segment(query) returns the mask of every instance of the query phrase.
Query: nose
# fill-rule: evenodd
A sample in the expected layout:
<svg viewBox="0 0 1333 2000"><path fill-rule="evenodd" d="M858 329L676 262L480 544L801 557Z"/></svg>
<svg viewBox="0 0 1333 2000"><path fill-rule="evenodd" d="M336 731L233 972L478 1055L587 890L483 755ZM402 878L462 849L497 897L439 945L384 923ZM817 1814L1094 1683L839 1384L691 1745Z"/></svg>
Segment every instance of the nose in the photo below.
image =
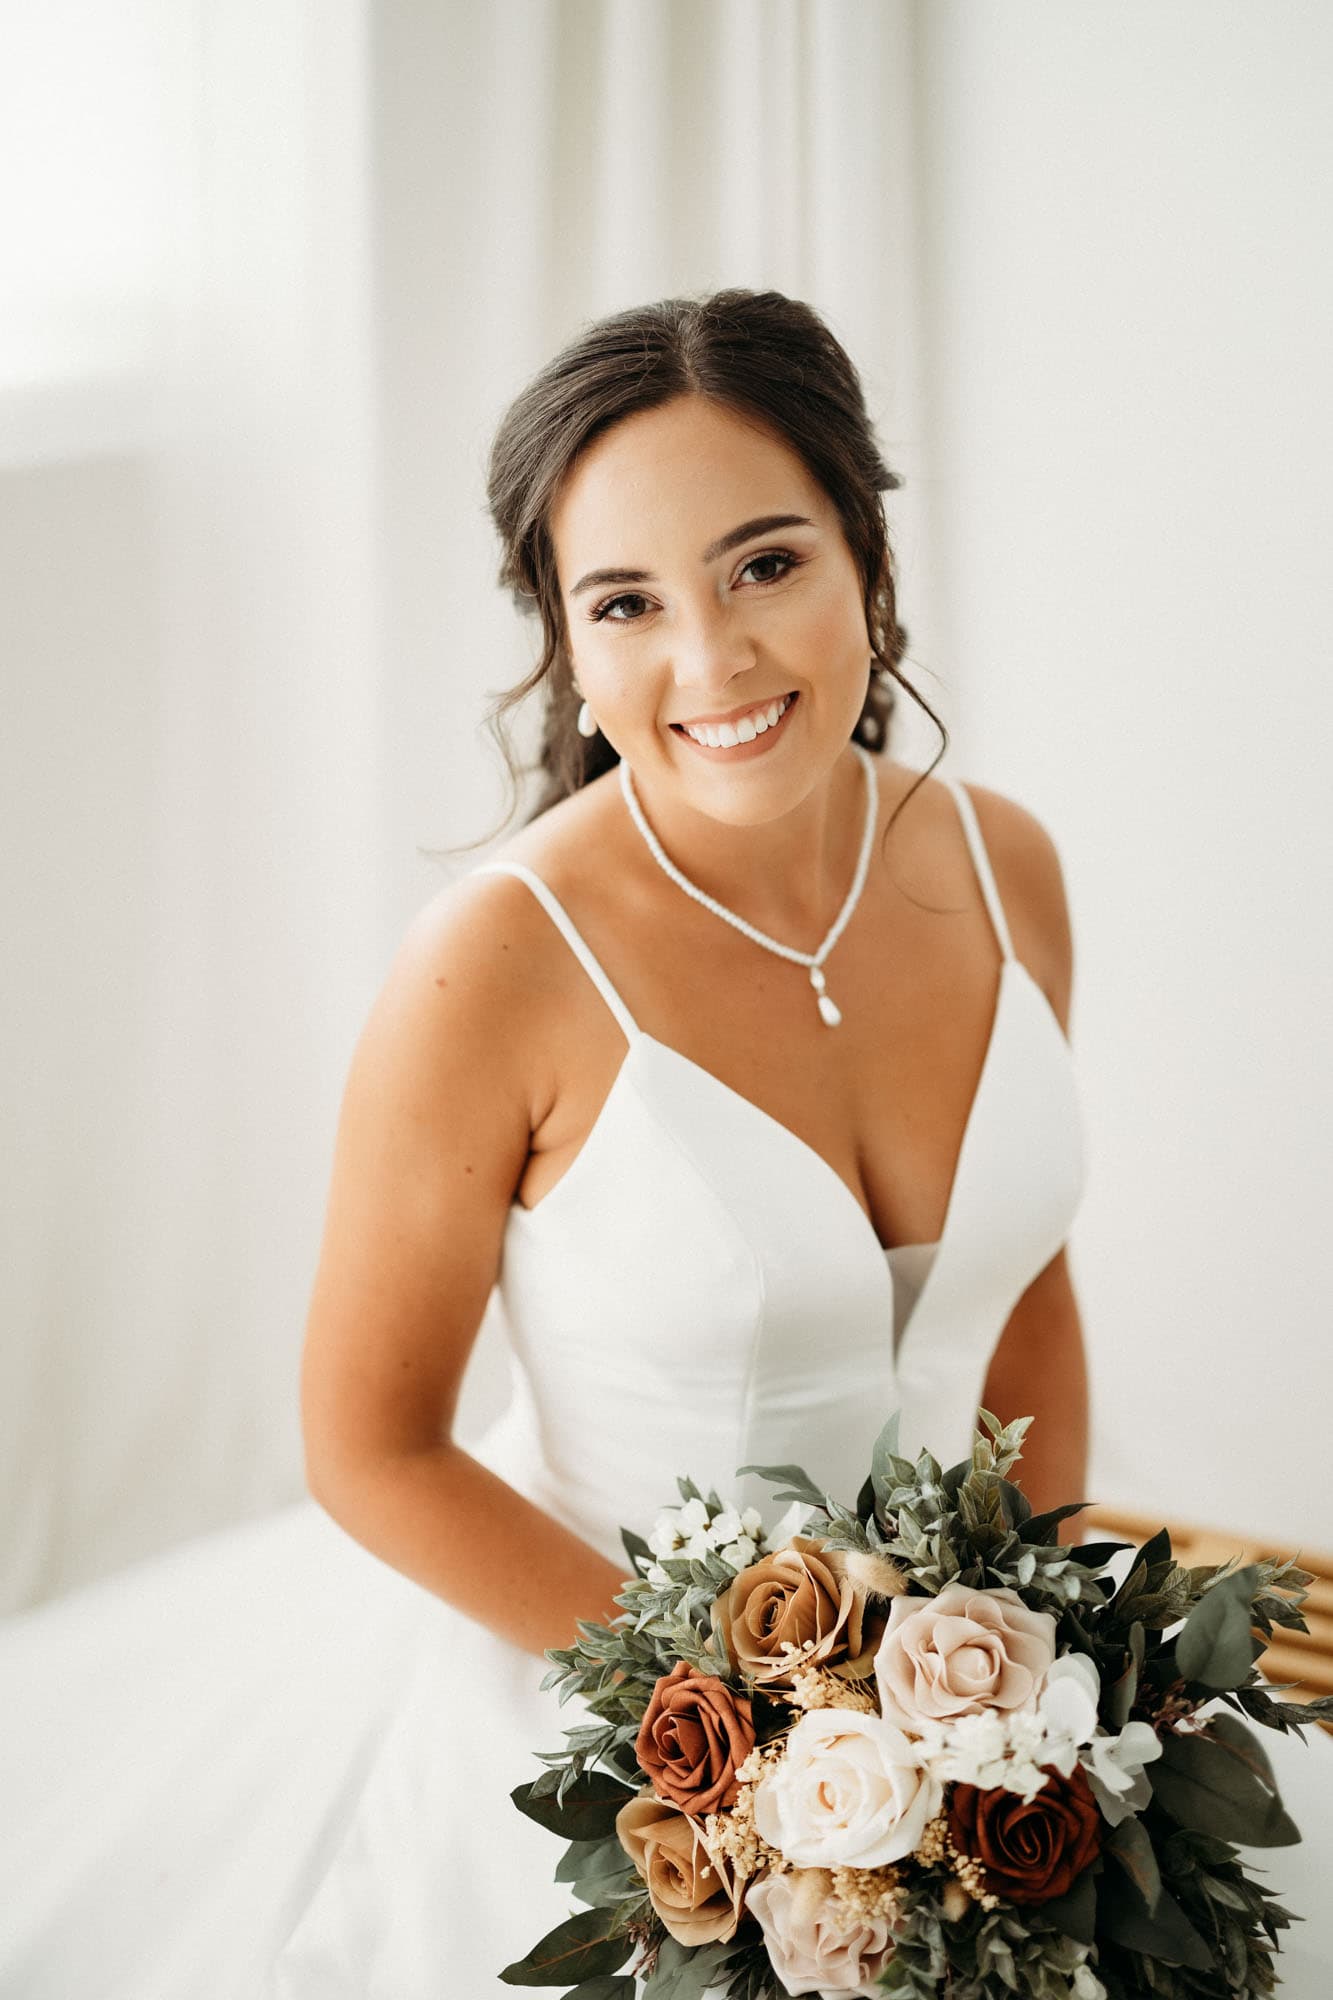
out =
<svg viewBox="0 0 1333 2000"><path fill-rule="evenodd" d="M676 687L712 697L726 690L737 677L748 672L756 662L756 650L741 620L729 607L710 602L682 613L671 638L671 666Z"/></svg>

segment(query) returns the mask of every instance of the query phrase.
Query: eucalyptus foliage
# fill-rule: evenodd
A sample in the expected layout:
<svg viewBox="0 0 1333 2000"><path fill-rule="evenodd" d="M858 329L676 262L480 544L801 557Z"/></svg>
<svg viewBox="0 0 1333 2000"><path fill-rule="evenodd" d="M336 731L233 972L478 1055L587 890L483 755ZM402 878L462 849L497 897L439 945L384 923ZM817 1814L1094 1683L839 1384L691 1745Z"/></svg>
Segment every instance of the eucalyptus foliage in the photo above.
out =
<svg viewBox="0 0 1333 2000"><path fill-rule="evenodd" d="M1307 1630L1301 1608L1311 1576L1291 1561L1187 1567L1176 1562L1165 1528L1136 1548L1118 1586L1106 1568L1130 1543L1060 1544L1056 1531L1088 1503L1076 1502L1036 1515L1011 1473L1032 1419L1003 1424L984 1410L969 1458L945 1469L925 1450L913 1460L900 1453L896 1414L875 1443L870 1470L852 1507L820 1491L800 1465L738 1467L771 1483L774 1501L806 1508L806 1531L829 1549L871 1553L898 1566L908 1593L929 1598L953 1582L977 1589L1009 1588L1056 1620L1056 1651L1087 1654L1101 1678L1100 1722L1113 1734L1132 1721L1149 1723L1163 1747L1149 1771L1151 1802L1104 1833L1099 1856L1061 1899L1032 1907L970 1905L955 1922L945 1916L942 1891L953 1878L943 1865L911 1864L882 1990L894 2000L1078 1999L1103 1993L1111 2000L1264 2000L1276 1990L1275 1948L1292 1915L1243 1872L1237 1846L1282 1846L1298 1839L1251 1721L1283 1732L1333 1718L1333 1699L1283 1703L1256 1666L1274 1627ZM741 1677L714 1625L713 1608L738 1573L722 1555L653 1557L642 1536L621 1531L633 1574L615 1600L622 1610L609 1625L580 1620L574 1645L551 1651L543 1687L580 1700L589 1719L568 1729L563 1750L537 1753L546 1770L513 1793L515 1805L568 1843L555 1875L584 1906L500 1975L509 1984L560 1986L571 2000L784 2000L755 1922L747 1915L732 1942L685 1949L667 1934L614 1830L617 1812L644 1784L633 1746L656 1683L680 1659L749 1696L759 1742L787 1727L787 1707ZM680 1495L720 1512L720 1498L680 1478Z"/></svg>

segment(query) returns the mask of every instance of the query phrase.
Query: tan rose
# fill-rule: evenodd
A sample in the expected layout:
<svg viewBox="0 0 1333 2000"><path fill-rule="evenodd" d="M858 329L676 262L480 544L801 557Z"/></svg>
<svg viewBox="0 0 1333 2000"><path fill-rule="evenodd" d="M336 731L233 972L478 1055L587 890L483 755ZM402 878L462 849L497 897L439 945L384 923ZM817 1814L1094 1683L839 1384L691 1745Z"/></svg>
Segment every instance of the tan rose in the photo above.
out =
<svg viewBox="0 0 1333 2000"><path fill-rule="evenodd" d="M766 1687L789 1688L792 1672L797 1666L840 1663L839 1672L858 1677L870 1673L876 1644L884 1626L884 1610L871 1607L866 1589L851 1577L841 1552L826 1550L818 1539L795 1535L788 1545L742 1570L713 1606L713 1621L734 1662L749 1679Z"/></svg>
<svg viewBox="0 0 1333 2000"><path fill-rule="evenodd" d="M733 1693L718 1677L701 1672L678 1660L669 1673L659 1678L642 1719L636 1743L636 1757L659 1795L700 1819L735 1803L739 1790L734 1768L746 1758L756 1739L749 1697Z"/></svg>
<svg viewBox="0 0 1333 2000"><path fill-rule="evenodd" d="M1015 1709L1025 1704L1038 1688L1055 1655L1056 1620L1051 1613L1030 1610L1011 1588L982 1589L951 1582L933 1598L895 1597L874 1664L883 1717L911 1731L923 1718L944 1719L976 1713L986 1708Z"/></svg>
<svg viewBox="0 0 1333 2000"><path fill-rule="evenodd" d="M660 1800L649 1789L624 1804L616 1816L616 1833L645 1883L653 1906L670 1935L686 1947L731 1939L741 1918L743 1886L729 1857L710 1851L700 1826L676 1807Z"/></svg>

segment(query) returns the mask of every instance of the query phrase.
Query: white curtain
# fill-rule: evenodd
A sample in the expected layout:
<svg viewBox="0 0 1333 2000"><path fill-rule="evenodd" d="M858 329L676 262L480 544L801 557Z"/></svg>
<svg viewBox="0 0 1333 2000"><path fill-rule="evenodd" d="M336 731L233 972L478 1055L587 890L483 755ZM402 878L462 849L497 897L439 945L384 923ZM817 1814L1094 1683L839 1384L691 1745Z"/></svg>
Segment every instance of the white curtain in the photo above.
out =
<svg viewBox="0 0 1333 2000"><path fill-rule="evenodd" d="M0 63L6 229L27 239L21 275L29 339L6 354L0 512L3 549L5 997L4 1326L0 1466L5 1602L26 1602L197 1529L260 1509L300 1489L295 1367L341 1073L379 970L383 870L382 704L374 623L369 34L357 5L64 0L47 10L6 9L6 60Z"/></svg>
<svg viewBox="0 0 1333 2000"><path fill-rule="evenodd" d="M1330 708L1317 590L1327 568L1316 482L1330 458L1327 118L1333 16L1297 1L1074 9L1041 0L397 0L54 0L4 11L0 91L0 627L5 1059L0 1475L4 1604L20 1604L302 1491L295 1377L341 1086L355 1037L405 921L449 872L420 851L476 839L499 821L504 786L478 726L484 697L526 672L532 639L498 590L482 478L493 425L525 378L588 318L669 293L769 284L814 302L858 360L888 457L908 480L890 506L917 683L955 733L952 769L1028 802L1062 846L1077 927L1075 1038L1094 1124L1094 1177L1075 1243L1099 1415L1098 1493L1326 1544L1333 1529L1307 1491L1329 1389L1333 1263L1319 1219L1333 1088L1320 1040L1330 1007L1326 811ZM503 1393L489 1326L467 1385L465 1429ZM936 736L903 705L899 755L924 764Z"/></svg>

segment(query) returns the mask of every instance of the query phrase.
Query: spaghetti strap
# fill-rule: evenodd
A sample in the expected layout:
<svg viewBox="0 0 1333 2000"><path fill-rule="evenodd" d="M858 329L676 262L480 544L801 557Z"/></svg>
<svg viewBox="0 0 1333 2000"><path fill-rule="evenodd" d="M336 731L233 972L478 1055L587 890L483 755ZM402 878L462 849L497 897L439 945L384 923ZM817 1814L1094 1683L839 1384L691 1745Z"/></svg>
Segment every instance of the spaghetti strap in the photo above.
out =
<svg viewBox="0 0 1333 2000"><path fill-rule="evenodd" d="M994 930L1005 961L1014 957L1009 931L988 855L983 841L972 800L961 782L945 775L944 781L953 793L974 867Z"/></svg>
<svg viewBox="0 0 1333 2000"><path fill-rule="evenodd" d="M546 882L525 864L510 860L498 860L478 865L471 873L504 872L516 875L526 883L542 904L597 988L631 1044L637 1040L641 1031L606 973L564 908Z"/></svg>

